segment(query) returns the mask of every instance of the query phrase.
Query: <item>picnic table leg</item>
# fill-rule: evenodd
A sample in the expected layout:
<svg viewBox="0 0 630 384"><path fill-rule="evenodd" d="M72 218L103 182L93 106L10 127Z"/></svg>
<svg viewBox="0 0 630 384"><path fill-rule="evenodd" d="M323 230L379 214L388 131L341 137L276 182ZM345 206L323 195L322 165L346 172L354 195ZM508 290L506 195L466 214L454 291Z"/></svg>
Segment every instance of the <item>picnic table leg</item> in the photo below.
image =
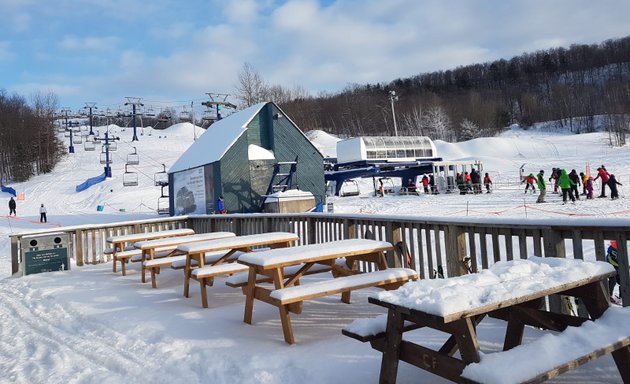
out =
<svg viewBox="0 0 630 384"><path fill-rule="evenodd" d="M290 320L288 307L284 305L280 305L279 310L283 331L285 342L289 344L293 344L295 343L293 334L292 329L291 320Z"/></svg>
<svg viewBox="0 0 630 384"><path fill-rule="evenodd" d="M205 278L201 278L199 279L202 304L203 308L208 308L208 303L206 285L206 280Z"/></svg>
<svg viewBox="0 0 630 384"><path fill-rule="evenodd" d="M404 319L401 313L393 309L389 309L388 312L386 332L385 345L382 358L380 373L379 383L384 384L395 384L396 380L399 361L399 357L403 331Z"/></svg>
<svg viewBox="0 0 630 384"><path fill-rule="evenodd" d="M508 315L508 320L505 337L503 350L506 351L515 347L522 343L522 339L524 332L524 328L525 324L521 321L518 315L511 310Z"/></svg>
<svg viewBox="0 0 630 384"><path fill-rule="evenodd" d="M122 259L124 260L121 260L121 267L122 275L125 276L126 276L126 259Z"/></svg>
<svg viewBox="0 0 630 384"><path fill-rule="evenodd" d="M244 322L251 325L252 321L253 309L256 285L256 273L255 268L251 267L249 269L248 281L247 285L243 289L245 290L246 298L244 317Z"/></svg>
<svg viewBox="0 0 630 384"><path fill-rule="evenodd" d="M189 287L191 272L191 255L187 255L186 259L185 274L184 290L183 295L188 298L189 296Z"/></svg>
<svg viewBox="0 0 630 384"><path fill-rule="evenodd" d="M112 269L113 273L116 273L117 271L116 263L117 264L116 258L116 254L114 251L112 258L113 262L113 266Z"/></svg>
<svg viewBox="0 0 630 384"><path fill-rule="evenodd" d="M151 270L151 276L152 288L157 288L157 274L159 270L159 268L151 267L150 272Z"/></svg>
<svg viewBox="0 0 630 384"><path fill-rule="evenodd" d="M630 345L612 352L613 358L624 383L630 383Z"/></svg>

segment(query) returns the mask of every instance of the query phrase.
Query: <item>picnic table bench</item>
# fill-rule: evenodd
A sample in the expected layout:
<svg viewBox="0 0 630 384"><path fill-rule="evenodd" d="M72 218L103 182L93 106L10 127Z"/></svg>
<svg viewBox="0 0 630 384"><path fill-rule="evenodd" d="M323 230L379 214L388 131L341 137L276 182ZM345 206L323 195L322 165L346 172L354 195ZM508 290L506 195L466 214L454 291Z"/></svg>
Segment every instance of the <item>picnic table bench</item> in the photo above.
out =
<svg viewBox="0 0 630 384"><path fill-rule="evenodd" d="M264 247L277 248L290 247L292 242L299 240L298 236L292 233L284 232L273 232L260 234L231 237L221 239L178 245L177 250L186 256L184 291L184 297L189 297L190 279L197 280L200 285L202 304L204 308L208 307L206 286L212 286L215 277L221 275L228 275L240 272L246 271L247 267L231 262L235 261L234 255L238 252L251 252L256 247ZM227 251L224 255L213 261L210 266L205 265L204 255L209 252L217 252L220 251ZM227 262L231 265L220 265ZM197 268L193 267L196 260Z"/></svg>
<svg viewBox="0 0 630 384"><path fill-rule="evenodd" d="M180 229L168 230L163 231L147 232L138 233L114 236L107 237L106 242L111 243L111 248L105 252L111 252L113 257L113 272L116 273L117 271L116 263L120 261L121 265L122 276L126 276L126 265L132 257L142 255L142 251L134 248L133 246L127 248L126 244L132 244L139 241L156 239L170 237L191 235L195 233L192 229L184 228Z"/></svg>
<svg viewBox="0 0 630 384"><path fill-rule="evenodd" d="M145 273L148 268L151 273L152 288L157 288L157 276L161 267L170 266L177 260L185 259L185 255L178 253L177 248L178 245L224 238L237 236L231 232L211 232L209 233L203 233L184 236L176 236L144 241L135 242L133 246L141 251L141 261L142 265L141 282L146 282Z"/></svg>
<svg viewBox="0 0 630 384"><path fill-rule="evenodd" d="M295 343L289 312L300 314L304 300L341 293L343 302L350 303L350 291L370 287L379 287L387 289L393 289L410 280L417 279L417 274L413 269L395 268L388 269L384 253L394 248L389 242L361 239L349 239L327 243L314 244L247 254L243 255L238 259L238 263L249 267L247 286L243 287L246 298L244 322L251 324L255 298L279 308L285 342L291 344ZM332 272L334 279L304 283L300 282L300 278L312 271L317 271L320 265L324 265ZM372 272L360 272L357 261L365 261L375 263L379 270ZM265 287L262 283L273 281L273 288Z"/></svg>
<svg viewBox="0 0 630 384"><path fill-rule="evenodd" d="M379 383L395 383L399 359L455 382L466 383L538 383L554 377L600 356L611 353L624 382L630 381L630 309L610 308L607 279L616 272L608 263L565 259L533 257L529 259L498 263L481 273L446 279L426 280L409 283L395 291L382 293L369 297L369 302L387 308L387 315L372 319L360 319L345 327L342 333L361 341L369 341L373 349L383 352ZM485 316L507 320L503 351L480 354L480 342L477 337L476 327ZM589 317L556 313L545 309L545 298L555 294L577 297L585 307ZM451 335L438 351L402 338L403 333L421 327L433 328ZM549 351L550 338L541 338L522 345L525 325L558 332L552 344L568 347L555 353ZM567 340L576 338L586 341L577 348ZM460 357L453 356L458 350Z"/></svg>

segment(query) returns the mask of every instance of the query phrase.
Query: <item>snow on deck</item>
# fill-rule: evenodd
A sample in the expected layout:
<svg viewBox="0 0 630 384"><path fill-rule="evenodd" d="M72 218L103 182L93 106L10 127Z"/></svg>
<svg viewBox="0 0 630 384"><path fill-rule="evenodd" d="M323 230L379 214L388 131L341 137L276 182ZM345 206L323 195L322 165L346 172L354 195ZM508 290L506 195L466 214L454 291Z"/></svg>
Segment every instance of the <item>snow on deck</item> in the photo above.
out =
<svg viewBox="0 0 630 384"><path fill-rule="evenodd" d="M190 253L200 252L209 249L225 249L236 248L251 245L261 244L284 241L293 241L299 239L297 235L287 232L273 232L269 233L232 237L193 243L180 245L176 248L180 251Z"/></svg>
<svg viewBox="0 0 630 384"><path fill-rule="evenodd" d="M296 247L280 248L267 251L247 254L240 257L238 261L267 267L279 264L285 264L313 258L324 257L328 255L339 255L353 253L366 253L370 251L384 248L392 246L387 242L365 239L346 239L327 243L313 244Z"/></svg>
<svg viewBox="0 0 630 384"><path fill-rule="evenodd" d="M141 233L137 233L125 235L113 236L107 237L107 242L111 242L115 241L119 242L124 241L131 241L136 240L141 237L147 239L159 237L163 237L183 235L190 235L195 233L192 229L185 228L181 228L183 229L178 229L161 231Z"/></svg>
<svg viewBox="0 0 630 384"><path fill-rule="evenodd" d="M382 301L414 309L439 316L445 317L468 310L532 294L543 289L551 289L567 283L615 271L610 264L603 262L587 262L579 260L560 258L542 258L530 255L529 259L498 262L489 269L478 273L445 279L422 280L408 283L396 290L377 293L373 296Z"/></svg>

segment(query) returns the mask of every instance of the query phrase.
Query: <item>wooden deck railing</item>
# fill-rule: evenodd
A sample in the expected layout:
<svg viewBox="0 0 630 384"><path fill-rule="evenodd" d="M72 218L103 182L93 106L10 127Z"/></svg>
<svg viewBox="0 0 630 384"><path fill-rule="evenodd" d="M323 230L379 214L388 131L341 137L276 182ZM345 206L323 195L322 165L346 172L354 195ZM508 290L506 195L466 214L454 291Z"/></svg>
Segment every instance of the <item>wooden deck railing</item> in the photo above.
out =
<svg viewBox="0 0 630 384"><path fill-rule="evenodd" d="M117 223L56 228L52 230L20 233L11 236L13 273L17 273L20 259L20 240L22 236L58 232L70 234L70 252L78 266L109 261L102 253L106 246L105 238L112 235L179 228L193 228L195 232L230 231L240 235L279 231L295 232L300 238L299 244L313 244L349 238L369 238L388 241L397 245L397 251L388 254L388 262L392 266L405 266L417 270L421 278L434 278L441 273L446 277L467 273L469 269L474 272L487 268L497 261L524 258L532 255L604 260L609 240L617 240L621 286L620 293L625 303L630 304L630 277L628 271L628 240L630 236L630 220L624 225L619 219L572 222L568 224L545 220L491 219L447 219L398 216L334 214L309 213L305 214L247 214L183 216Z"/></svg>

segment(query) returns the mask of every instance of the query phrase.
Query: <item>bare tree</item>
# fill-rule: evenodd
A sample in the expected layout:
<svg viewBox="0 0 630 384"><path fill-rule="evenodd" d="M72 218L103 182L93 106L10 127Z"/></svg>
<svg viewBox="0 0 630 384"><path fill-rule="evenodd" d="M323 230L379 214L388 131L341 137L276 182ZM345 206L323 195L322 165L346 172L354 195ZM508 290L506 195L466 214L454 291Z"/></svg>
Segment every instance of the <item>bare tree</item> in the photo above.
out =
<svg viewBox="0 0 630 384"><path fill-rule="evenodd" d="M262 77L256 69L251 64L246 62L238 75L238 83L235 89L235 96L240 101L241 107L248 107L258 103L267 99L269 95L269 88L265 83Z"/></svg>

